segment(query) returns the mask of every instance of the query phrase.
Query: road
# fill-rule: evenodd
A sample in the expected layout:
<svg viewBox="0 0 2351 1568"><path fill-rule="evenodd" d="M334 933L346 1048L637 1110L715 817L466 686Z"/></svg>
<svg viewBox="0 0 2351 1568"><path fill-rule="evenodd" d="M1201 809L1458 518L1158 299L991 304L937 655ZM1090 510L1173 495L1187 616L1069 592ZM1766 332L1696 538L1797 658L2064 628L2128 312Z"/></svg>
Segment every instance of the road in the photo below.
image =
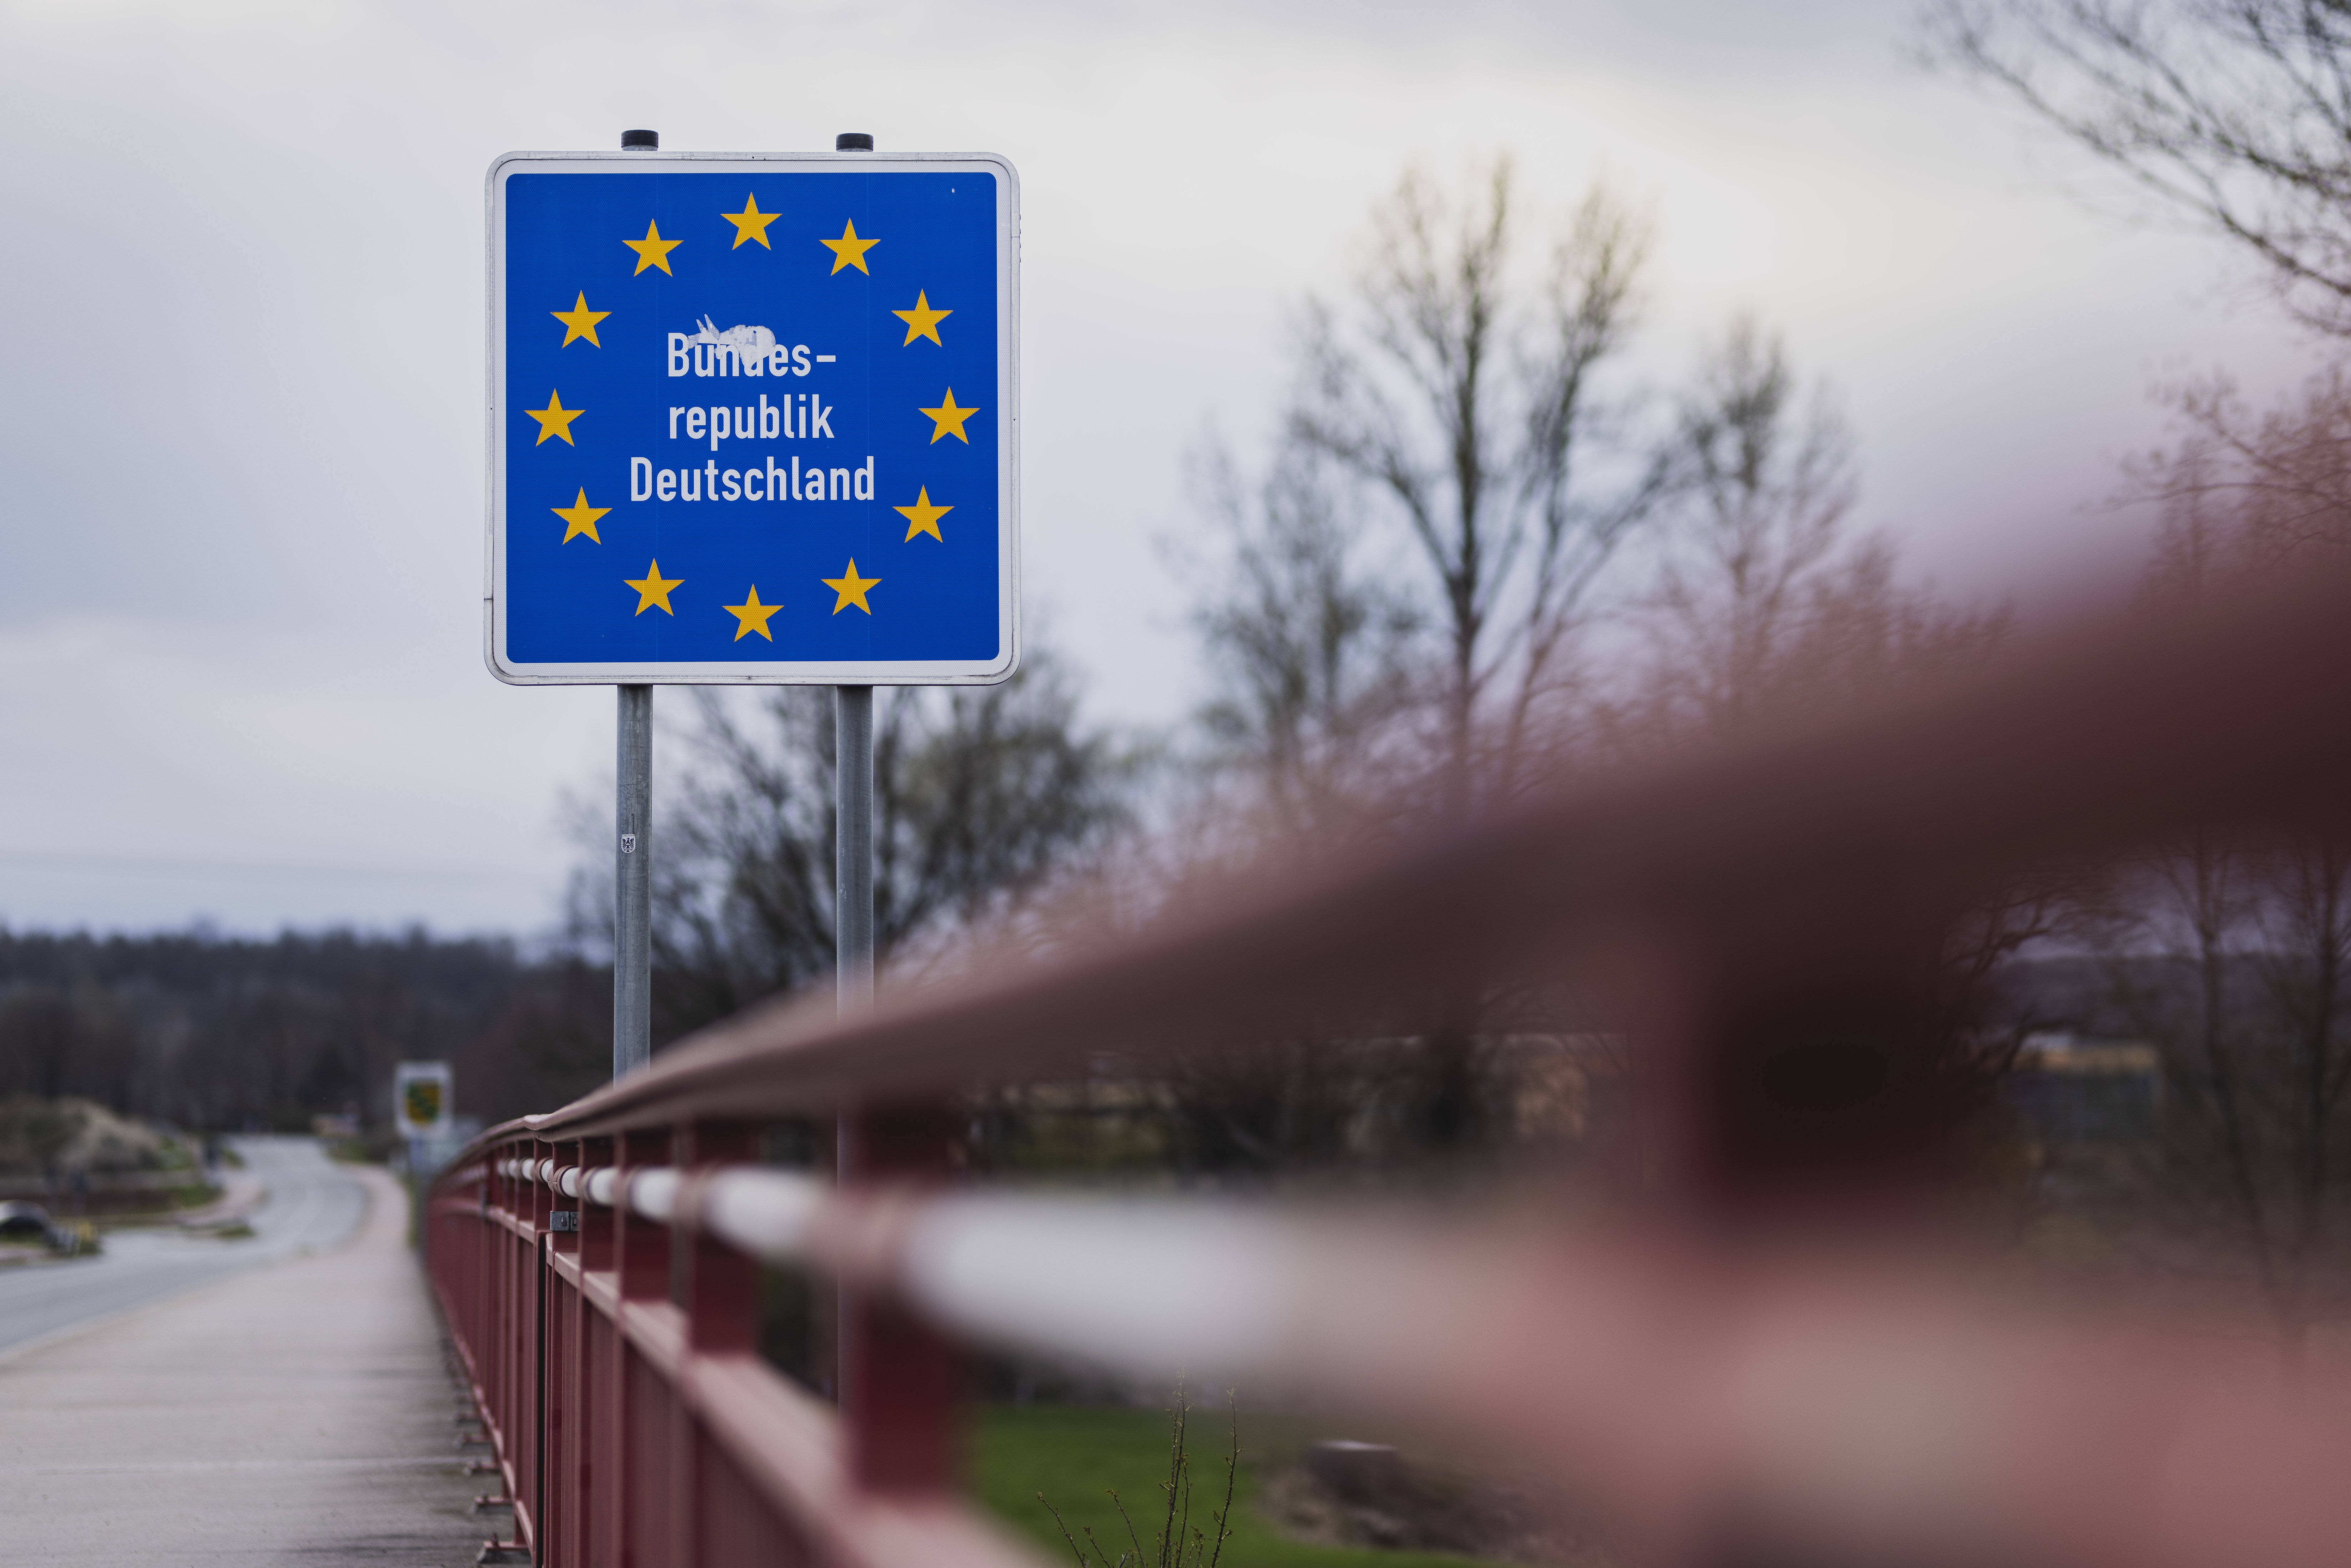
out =
<svg viewBox="0 0 2351 1568"><path fill-rule="evenodd" d="M266 1199L249 1218L255 1236L229 1241L166 1228L115 1232L97 1258L0 1270L0 1351L145 1303L248 1267L329 1249L349 1238L367 1210L367 1192L351 1173L339 1166L308 1137L246 1137L231 1144L266 1189Z"/></svg>
<svg viewBox="0 0 2351 1568"><path fill-rule="evenodd" d="M475 1514L472 1500L487 1483L469 1475L453 1416L464 1393L448 1374L429 1291L407 1239L408 1204L399 1182L379 1167L333 1167L305 1140L244 1145L251 1168L270 1177L274 1200L256 1240L123 1249L89 1285L22 1305L13 1333L75 1312L97 1313L0 1353L0 1563L77 1568L465 1568L504 1517ZM71 1276L78 1264L24 1271ZM17 1285L0 1286L0 1310Z"/></svg>

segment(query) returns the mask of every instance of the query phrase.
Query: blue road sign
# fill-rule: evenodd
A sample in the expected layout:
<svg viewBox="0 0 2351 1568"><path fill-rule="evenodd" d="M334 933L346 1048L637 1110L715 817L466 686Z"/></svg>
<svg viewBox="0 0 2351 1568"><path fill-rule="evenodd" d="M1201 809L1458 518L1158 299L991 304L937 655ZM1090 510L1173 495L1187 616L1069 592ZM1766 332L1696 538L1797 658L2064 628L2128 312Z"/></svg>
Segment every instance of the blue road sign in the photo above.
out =
<svg viewBox="0 0 2351 1568"><path fill-rule="evenodd" d="M631 154L502 156L488 172L491 497L486 640L492 673L511 683L985 683L1008 677L1018 657L1017 421L1018 185L1011 164L995 156Z"/></svg>

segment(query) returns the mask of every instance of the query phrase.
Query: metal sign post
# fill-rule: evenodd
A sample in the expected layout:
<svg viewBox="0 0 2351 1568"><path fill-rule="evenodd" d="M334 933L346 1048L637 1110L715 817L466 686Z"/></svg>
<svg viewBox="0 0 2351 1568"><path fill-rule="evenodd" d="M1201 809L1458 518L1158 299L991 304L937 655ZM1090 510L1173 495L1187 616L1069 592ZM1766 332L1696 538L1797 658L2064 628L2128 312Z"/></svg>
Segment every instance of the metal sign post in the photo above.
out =
<svg viewBox="0 0 2351 1568"><path fill-rule="evenodd" d="M653 686L638 683L617 687L613 1020L613 1078L645 1065L650 1060L651 815Z"/></svg>
<svg viewBox="0 0 2351 1568"><path fill-rule="evenodd" d="M872 687L888 684L990 684L1018 666L1018 180L1009 162L992 154L875 154L867 137L843 137L831 153L664 153L652 132L628 132L618 153L507 153L488 171L490 493L484 652L492 673L510 685L606 684L621 687L615 835L614 1072L643 1065L650 1048L650 689L654 684L811 684L841 688L841 994L850 1005L872 993Z"/></svg>
<svg viewBox="0 0 2351 1568"><path fill-rule="evenodd" d="M836 688L836 933L837 993L840 1010L845 1014L872 1001L875 986L873 758L874 688L843 685Z"/></svg>

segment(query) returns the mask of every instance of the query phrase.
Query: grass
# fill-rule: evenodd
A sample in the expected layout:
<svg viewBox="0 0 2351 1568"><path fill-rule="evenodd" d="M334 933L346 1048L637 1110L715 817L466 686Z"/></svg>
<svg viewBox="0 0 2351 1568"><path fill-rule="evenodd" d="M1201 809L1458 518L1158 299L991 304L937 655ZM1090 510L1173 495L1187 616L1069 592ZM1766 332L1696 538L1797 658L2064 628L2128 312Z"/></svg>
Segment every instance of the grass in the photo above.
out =
<svg viewBox="0 0 2351 1568"><path fill-rule="evenodd" d="M1169 1418L1165 1411L1051 1406L990 1406L974 1413L967 1474L979 1503L1055 1562L1071 1563L1071 1549L1038 1494L1040 1490L1081 1542L1089 1527L1113 1558L1129 1542L1125 1528L1105 1490L1116 1489L1147 1549L1155 1542L1168 1466ZM1473 1560L1446 1554L1310 1544L1290 1539L1253 1507L1258 1480L1251 1465L1249 1423L1244 1422L1242 1463L1229 1537L1223 1549L1221 1568L1462 1568ZM1193 1482L1192 1521L1214 1532L1206 1516L1221 1503L1228 1438L1224 1412L1205 1401L1191 1413L1188 1447Z"/></svg>
<svg viewBox="0 0 2351 1568"><path fill-rule="evenodd" d="M221 1195L222 1189L200 1179L170 1188L168 1207L174 1210L187 1210L204 1207L215 1201Z"/></svg>

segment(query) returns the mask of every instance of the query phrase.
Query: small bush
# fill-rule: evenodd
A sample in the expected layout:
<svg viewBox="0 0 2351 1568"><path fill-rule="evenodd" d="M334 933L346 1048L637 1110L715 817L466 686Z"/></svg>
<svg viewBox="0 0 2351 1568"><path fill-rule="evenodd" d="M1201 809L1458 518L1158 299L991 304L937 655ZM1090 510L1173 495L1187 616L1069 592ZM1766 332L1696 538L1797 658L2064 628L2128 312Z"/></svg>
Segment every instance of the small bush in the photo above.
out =
<svg viewBox="0 0 2351 1568"><path fill-rule="evenodd" d="M1207 1513L1215 1527L1213 1535L1192 1523L1192 1468L1187 1444L1189 1403L1179 1383L1172 1409L1167 1480L1162 1481L1163 1504L1153 1547L1146 1549L1117 1490L1106 1489L1131 1542L1113 1558L1100 1543L1091 1526L1081 1526L1086 1543L1081 1545L1042 1491L1037 1493L1039 1502L1048 1510L1076 1558L1076 1568L1217 1568L1224 1544L1232 1533L1230 1522L1240 1455L1237 1404L1228 1391L1228 1444L1222 1508Z"/></svg>

